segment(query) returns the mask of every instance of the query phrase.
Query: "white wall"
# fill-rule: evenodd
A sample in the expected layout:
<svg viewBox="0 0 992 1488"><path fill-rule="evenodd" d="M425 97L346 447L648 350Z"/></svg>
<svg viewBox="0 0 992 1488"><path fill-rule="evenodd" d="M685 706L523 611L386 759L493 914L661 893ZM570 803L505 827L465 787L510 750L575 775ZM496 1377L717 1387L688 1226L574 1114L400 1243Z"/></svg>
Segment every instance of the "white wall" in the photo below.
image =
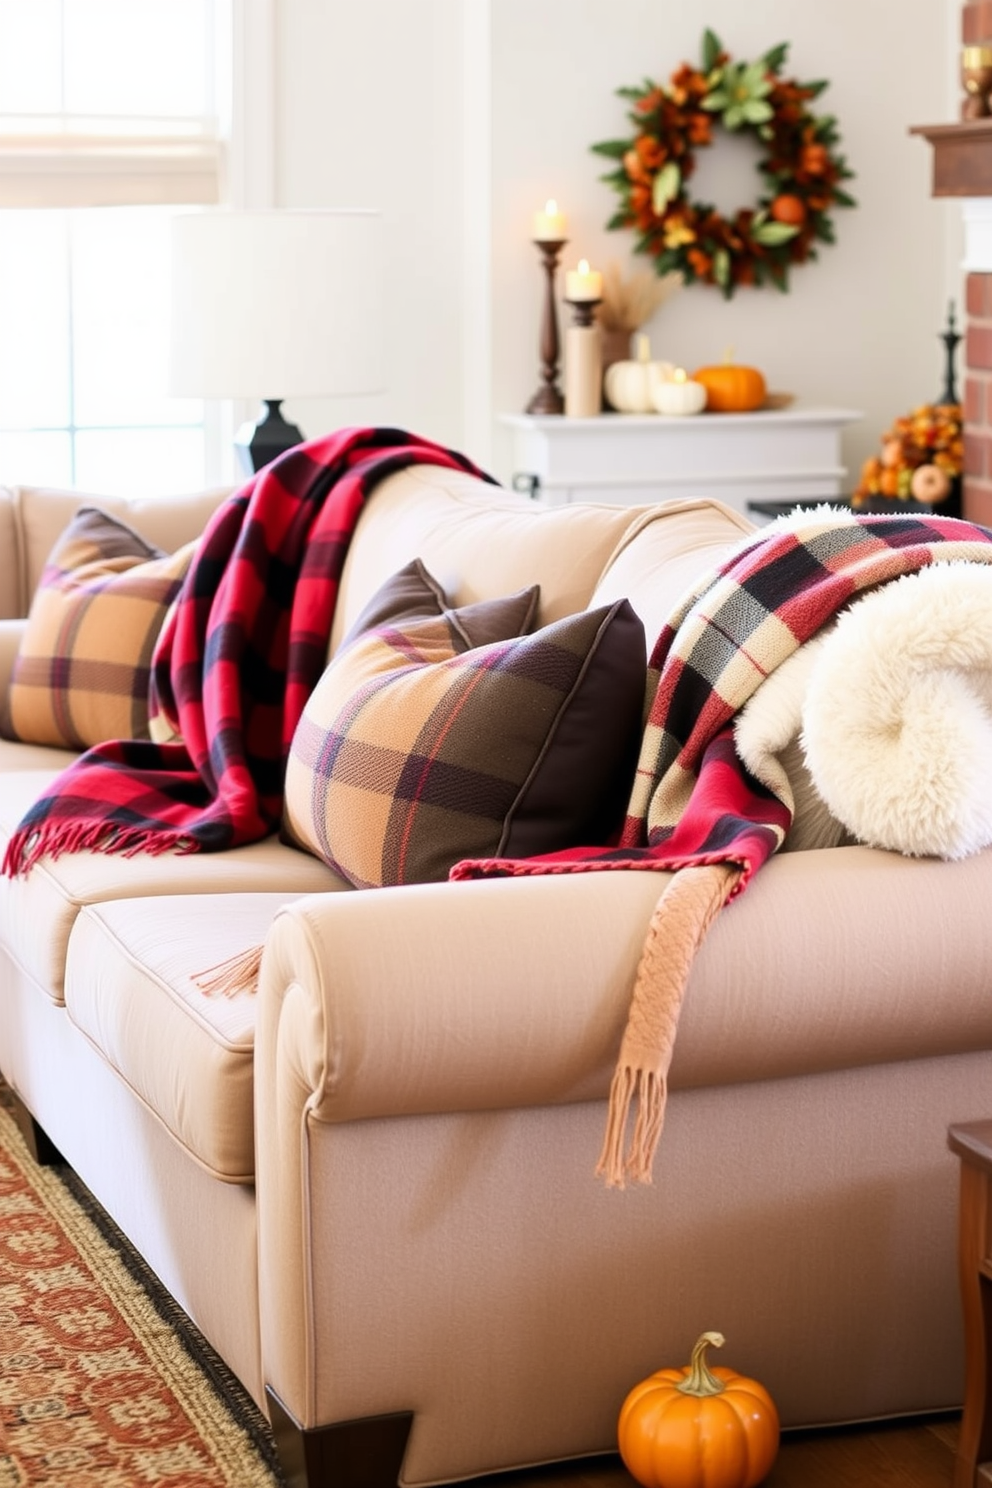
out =
<svg viewBox="0 0 992 1488"><path fill-rule="evenodd" d="M369 206L383 210L388 230L386 299L390 332L387 360L389 393L384 397L286 402L286 411L310 436L350 422L393 423L459 448L462 441L462 254L461 72L462 30L459 0L283 0L276 9L276 204L284 206Z"/></svg>
<svg viewBox="0 0 992 1488"><path fill-rule="evenodd" d="M594 140L626 134L624 107L614 89L650 76L662 82L681 60L697 60L703 29L712 26L735 57L751 60L781 40L790 42L787 75L831 81L816 106L837 116L859 206L834 212L839 244L791 275L791 292L740 291L727 303L716 290L694 285L667 303L650 328L655 352L691 366L722 357L725 347L764 370L770 385L809 401L862 408L866 418L846 436L845 457L853 476L891 418L939 393L943 369L942 331L950 293L960 298L960 208L930 199L930 147L907 129L956 116L957 0L739 0L304 0L284 0L277 8L276 200L286 205L379 205L391 228L389 392L386 398L291 409L309 433L355 418L394 422L466 450L505 479L510 475L508 446L495 414L521 410L537 385L542 276L529 233L533 212L553 194L570 216L569 264L581 257L635 267L630 234L604 231L616 197L597 179L605 164L588 150ZM701 153L695 185L728 209L754 201L761 186L744 146L720 136L714 150Z"/></svg>

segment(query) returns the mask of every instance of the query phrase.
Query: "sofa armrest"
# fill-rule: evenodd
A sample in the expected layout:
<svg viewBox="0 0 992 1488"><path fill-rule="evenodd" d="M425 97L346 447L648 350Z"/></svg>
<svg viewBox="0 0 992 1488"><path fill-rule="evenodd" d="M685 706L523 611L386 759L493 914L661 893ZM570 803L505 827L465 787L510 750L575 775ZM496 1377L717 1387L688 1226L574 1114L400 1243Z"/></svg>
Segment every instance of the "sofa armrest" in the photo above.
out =
<svg viewBox="0 0 992 1488"><path fill-rule="evenodd" d="M272 925L263 957L256 1052L259 1099L272 1099L269 1067L276 1062L302 1095L310 1120L333 1123L373 1118L515 1108L603 1099L608 1092L646 931L670 875L660 872L592 872L583 874L448 884L305 897L282 909ZM863 1064L992 1048L992 936L986 914L992 876L992 849L955 863L853 847L776 854L745 892L716 918L693 962L671 1069L671 1089L792 1077Z"/></svg>
<svg viewBox="0 0 992 1488"><path fill-rule="evenodd" d="M0 699L6 698L8 692L15 662L26 623L25 619L0 619Z"/></svg>
<svg viewBox="0 0 992 1488"><path fill-rule="evenodd" d="M440 884L300 899L279 913L268 935L263 962L257 1059L290 1058L307 1091L308 1112L315 1120L336 1121L596 1099L607 1092L638 961L653 908L669 873L599 873Z"/></svg>

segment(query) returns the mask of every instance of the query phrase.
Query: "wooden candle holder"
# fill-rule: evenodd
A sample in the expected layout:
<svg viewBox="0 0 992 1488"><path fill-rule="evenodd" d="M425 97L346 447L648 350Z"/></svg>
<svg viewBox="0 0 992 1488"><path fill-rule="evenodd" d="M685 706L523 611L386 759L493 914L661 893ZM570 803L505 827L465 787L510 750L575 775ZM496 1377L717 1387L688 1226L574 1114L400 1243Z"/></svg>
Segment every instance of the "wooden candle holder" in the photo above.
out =
<svg viewBox="0 0 992 1488"><path fill-rule="evenodd" d="M525 407L528 414L562 414L564 410L564 398L557 384L560 346L554 284L559 255L567 240L534 240L542 255L545 274L545 296L539 349L542 363L542 384Z"/></svg>

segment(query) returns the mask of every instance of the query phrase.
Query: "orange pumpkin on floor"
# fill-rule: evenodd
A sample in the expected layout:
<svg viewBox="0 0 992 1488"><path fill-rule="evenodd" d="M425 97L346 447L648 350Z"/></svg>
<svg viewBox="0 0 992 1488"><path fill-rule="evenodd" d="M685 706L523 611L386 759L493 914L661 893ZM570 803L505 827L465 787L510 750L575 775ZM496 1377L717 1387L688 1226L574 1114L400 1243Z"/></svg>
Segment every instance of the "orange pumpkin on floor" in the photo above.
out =
<svg viewBox="0 0 992 1488"><path fill-rule="evenodd" d="M769 1473L777 1455L780 1432L778 1411L763 1385L726 1367L709 1368L704 1357L707 1346L722 1346L725 1338L717 1332L703 1333L694 1347L689 1367L661 1369L634 1387L622 1405L618 1425L618 1445L626 1468L643 1488L755 1488Z"/></svg>
<svg viewBox="0 0 992 1488"><path fill-rule="evenodd" d="M727 362L722 364L702 368L693 373L693 380L701 382L707 389L707 410L719 412L746 412L759 408L765 401L767 389L763 374L755 368Z"/></svg>

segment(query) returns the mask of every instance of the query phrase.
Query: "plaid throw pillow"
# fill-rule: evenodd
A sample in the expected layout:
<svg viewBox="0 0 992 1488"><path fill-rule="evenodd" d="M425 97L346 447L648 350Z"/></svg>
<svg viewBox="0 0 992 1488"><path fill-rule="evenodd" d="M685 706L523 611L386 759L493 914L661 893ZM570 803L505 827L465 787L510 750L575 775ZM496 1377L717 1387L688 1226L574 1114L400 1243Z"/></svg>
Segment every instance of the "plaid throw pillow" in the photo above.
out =
<svg viewBox="0 0 992 1488"><path fill-rule="evenodd" d="M196 544L190 544L168 556L110 515L89 507L80 510L62 533L49 556L30 609L0 721L0 732L6 737L37 744L83 749L106 740L149 737L147 696L152 652L169 606L178 592Z"/></svg>
<svg viewBox="0 0 992 1488"><path fill-rule="evenodd" d="M643 626L627 601L573 616L530 634L479 637L494 628L491 604L437 612L436 584L432 610L418 618L406 595L401 619L389 618L389 594L377 596L370 609L375 624L363 632L356 627L315 688L294 735L287 770L284 823L288 834L359 887L443 880L462 858L529 856L583 843L608 841L622 821L639 747L645 690L646 654Z"/></svg>

